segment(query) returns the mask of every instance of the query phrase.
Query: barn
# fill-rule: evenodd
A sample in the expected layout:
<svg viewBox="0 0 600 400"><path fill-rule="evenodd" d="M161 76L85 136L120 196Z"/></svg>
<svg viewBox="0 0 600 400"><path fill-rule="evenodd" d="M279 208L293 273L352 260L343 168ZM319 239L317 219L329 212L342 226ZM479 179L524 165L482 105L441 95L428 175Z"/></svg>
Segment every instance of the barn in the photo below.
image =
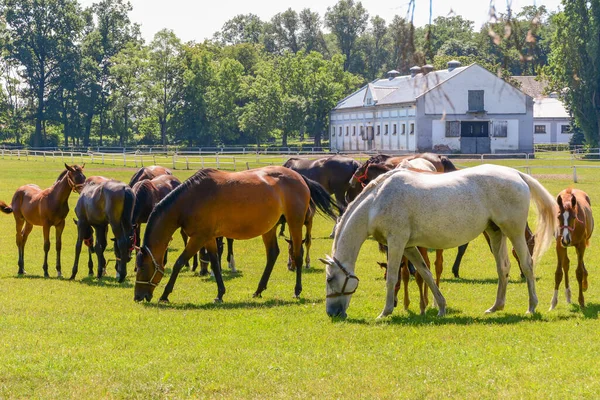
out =
<svg viewBox="0 0 600 400"><path fill-rule="evenodd" d="M533 152L533 98L477 64L462 67L458 61L450 61L446 69L434 71L432 66L412 67L410 75L402 76L396 71L390 71L387 78L375 80L340 101L330 113L330 146L332 151L343 152L366 151L405 152L423 151L452 152L467 154Z"/></svg>

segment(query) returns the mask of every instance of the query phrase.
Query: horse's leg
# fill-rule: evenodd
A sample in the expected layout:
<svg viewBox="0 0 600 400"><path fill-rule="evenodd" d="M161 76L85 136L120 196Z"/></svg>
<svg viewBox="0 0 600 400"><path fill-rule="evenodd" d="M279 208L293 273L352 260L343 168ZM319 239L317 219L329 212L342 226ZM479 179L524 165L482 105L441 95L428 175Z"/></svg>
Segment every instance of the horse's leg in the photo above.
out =
<svg viewBox="0 0 600 400"><path fill-rule="evenodd" d="M24 231L23 227L25 222L25 220L19 216L15 215L16 229L16 243L18 250L18 274L21 275L25 274L24 265L24 251L23 235Z"/></svg>
<svg viewBox="0 0 600 400"><path fill-rule="evenodd" d="M563 270L565 259L566 254L566 250L560 243L560 238L556 243L557 265L555 273L555 288L553 296L551 302L550 311L554 309L558 302L558 291L561 282L563 278Z"/></svg>
<svg viewBox="0 0 600 400"><path fill-rule="evenodd" d="M76 242L74 263L72 269L72 273L69 279L72 280L76 277L78 270L78 265L82 246L83 236L83 223L81 219L77 222L78 231L77 240ZM93 274L93 270L90 268L90 274L94 275ZM91 252L90 254L90 260L91 258ZM89 261L88 262L88 268L89 266Z"/></svg>
<svg viewBox="0 0 600 400"><path fill-rule="evenodd" d="M267 255L267 261L266 266L256 291L253 295L253 297L261 297L262 292L267 289L267 284L274 265L277 258L280 252L279 247L277 243L276 236L276 226L268 232L263 235L262 236L266 251ZM297 268L297 270L301 270L301 268Z"/></svg>
<svg viewBox="0 0 600 400"><path fill-rule="evenodd" d="M186 246L183 251L174 264L171 275L162 295L158 301L168 302L168 297L173 290L174 285L179 273L185 262L191 258L193 254L198 252L200 249L206 242L205 238L198 238L197 236L188 237L189 239Z"/></svg>
<svg viewBox="0 0 600 400"><path fill-rule="evenodd" d="M199 273L200 276L205 276L209 274L208 270L209 260L207 260L207 255L208 255L207 251L203 246L199 251L200 270Z"/></svg>
<svg viewBox="0 0 600 400"><path fill-rule="evenodd" d="M285 220L281 222L281 226L279 234L279 236L285 236L285 227L286 223Z"/></svg>
<svg viewBox="0 0 600 400"><path fill-rule="evenodd" d="M522 269L527 283L529 295L529 304L527 313L534 313L538 302L535 286L535 279L533 271L533 261L528 248L523 231L512 234L508 237L516 251L521 263ZM507 263L506 278L508 275L508 271L510 268L510 264L508 260L508 256L506 253L506 265Z"/></svg>
<svg viewBox="0 0 600 400"><path fill-rule="evenodd" d="M96 241L94 249L98 260L97 275L98 279L101 279L106 272L106 260L104 256L104 252L106 248L107 244L107 237L108 225L104 226L100 225L95 227L96 237Z"/></svg>
<svg viewBox="0 0 600 400"><path fill-rule="evenodd" d="M182 238L184 244L184 248L186 244L187 245L188 236L187 235L184 231L182 227L180 230L180 234ZM190 268L189 261L190 260L188 260L185 265L188 268ZM197 267L197 263L193 269L192 267L192 271L195 271L195 267ZM165 263L166 265L166 262Z"/></svg>
<svg viewBox="0 0 600 400"><path fill-rule="evenodd" d="M226 238L227 244L227 255L228 267L230 268L231 272L236 273L237 271L235 264L235 260L233 251L233 247L234 239Z"/></svg>
<svg viewBox="0 0 600 400"><path fill-rule="evenodd" d="M510 264L508 258L506 236L501 230L488 229L486 232L488 236L489 243L496 262L497 272L499 281L498 282L497 295L496 300L492 307L487 310L486 313L490 313L504 309Z"/></svg>
<svg viewBox="0 0 600 400"><path fill-rule="evenodd" d="M402 242L394 241L391 237L387 237L387 260L386 283L386 300L384 308L378 318L382 318L391 314L392 314L395 304L395 290L398 279L403 257L402 257L404 250L404 246Z"/></svg>
<svg viewBox="0 0 600 400"><path fill-rule="evenodd" d="M427 287L423 285L423 278L420 274L416 274L415 277L419 289L420 301L420 308L421 314L425 314L425 309L428 304L428 292ZM417 247L418 250L425 263L428 270L430 270L430 261L428 256L427 249L422 247Z"/></svg>
<svg viewBox="0 0 600 400"><path fill-rule="evenodd" d="M205 244L211 264L211 269L215 278L218 288L218 294L214 301L218 303L223 302L222 298L226 291L222 277L221 259L220 252L222 255L223 249L223 239L221 236L220 247L218 240L211 243Z"/></svg>
<svg viewBox="0 0 600 400"><path fill-rule="evenodd" d="M464 255L469 244L470 243L466 243L466 244L459 246L458 249L457 255L452 268L453 275L457 278L459 278L459 270L462 259Z"/></svg>
<svg viewBox="0 0 600 400"><path fill-rule="evenodd" d="M412 247L404 249L404 254L413 264L416 268L418 273L423 279L432 292L438 306L438 316L443 316L446 312L446 301L435 282L431 273L420 252L415 247Z"/></svg>
<svg viewBox="0 0 600 400"><path fill-rule="evenodd" d="M21 273L25 273L24 269L24 248L25 248L28 237L31 232L33 228L33 225L26 221L24 227L21 232L21 251L20 260L21 260L20 264L20 268L23 272Z"/></svg>
<svg viewBox="0 0 600 400"><path fill-rule="evenodd" d="M55 227L56 233L56 246L55 244L56 250L56 265L57 275L58 277L62 277L61 264L61 259L62 239L62 235L65 225L65 221L63 220Z"/></svg>
<svg viewBox="0 0 600 400"><path fill-rule="evenodd" d="M92 255L94 252L93 246L89 246L91 247L88 247L88 275L89 277L93 277L93 259Z"/></svg>
<svg viewBox="0 0 600 400"><path fill-rule="evenodd" d="M581 309L585 309L585 302L583 292L587 291L587 276L588 274L583 261L586 247L585 241L576 246L577 257L578 261L577 265L576 274L577 279L579 288L579 292L578 301Z"/></svg>
<svg viewBox="0 0 600 400"><path fill-rule="evenodd" d="M438 289L440 285L440 281L443 270L443 250L441 249L437 249L436 252L435 268L436 272L436 277L435 281L437 286L438 286ZM435 297L434 299L434 307L437 307L437 304L435 302Z"/></svg>
<svg viewBox="0 0 600 400"><path fill-rule="evenodd" d="M400 270L401 279L403 284L404 293L404 297L403 302L405 310L408 310L410 302L409 294L408 289L408 285L410 278L410 272L408 268L408 260L403 256L402 264ZM398 290L396 290L396 294L395 307L397 304L397 294ZM401 282L398 282L397 286L398 288L398 284Z"/></svg>
<svg viewBox="0 0 600 400"><path fill-rule="evenodd" d="M306 229L306 233L304 241L304 242L306 254L305 263L305 268L308 269L310 268L310 261L311 263L310 254L310 250L312 243L312 234L313 217L309 217L305 224Z"/></svg>
<svg viewBox="0 0 600 400"><path fill-rule="evenodd" d="M48 255L50 248L50 225L44 224L42 228L43 228L43 235L44 243L43 247L44 251L44 260L43 265L44 277L48 278L49 277L48 268Z"/></svg>

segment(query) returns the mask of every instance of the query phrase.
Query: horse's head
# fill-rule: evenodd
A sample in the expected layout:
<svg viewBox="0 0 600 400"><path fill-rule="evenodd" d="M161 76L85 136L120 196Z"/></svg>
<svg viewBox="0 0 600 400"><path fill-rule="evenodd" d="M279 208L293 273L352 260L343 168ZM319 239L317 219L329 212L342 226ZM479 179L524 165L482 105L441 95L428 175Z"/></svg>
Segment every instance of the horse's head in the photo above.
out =
<svg viewBox="0 0 600 400"><path fill-rule="evenodd" d="M351 178L349 183L351 188L358 188L359 192L366 184L368 177L368 173L369 165L371 164L371 160L369 159L357 168Z"/></svg>
<svg viewBox="0 0 600 400"><path fill-rule="evenodd" d="M137 271L134 296L134 301L140 301L144 300L149 301L152 299L154 289L160 282L164 274L164 267L159 264L155 256L146 245L140 248L140 249L137 255L136 262Z"/></svg>
<svg viewBox="0 0 600 400"><path fill-rule="evenodd" d="M118 282L123 282L127 274L127 268L126 270L127 263L131 260L136 241L136 235L134 227L133 225L130 229L124 229L122 234L117 238L113 239L114 243L114 249L117 261Z"/></svg>
<svg viewBox="0 0 600 400"><path fill-rule="evenodd" d="M344 318L347 316L346 311L349 305L352 295L357 289L359 281L358 277L353 273L353 268L343 266L337 259L327 256L327 259L320 259L326 266L326 308L327 314L331 317L340 317Z"/></svg>
<svg viewBox="0 0 600 400"><path fill-rule="evenodd" d="M558 236L560 236L560 244L564 247L570 246L572 241L572 234L575 229L576 222L584 223L578 218L578 206L576 198L570 189L567 190L560 193L557 198L557 202L559 207L558 220L559 218L559 231Z"/></svg>
<svg viewBox="0 0 600 400"><path fill-rule="evenodd" d="M67 178L72 190L78 193L80 193L83 188L86 178L83 172L84 167L85 163L80 166L75 164L70 166L65 163L65 167L67 170Z"/></svg>

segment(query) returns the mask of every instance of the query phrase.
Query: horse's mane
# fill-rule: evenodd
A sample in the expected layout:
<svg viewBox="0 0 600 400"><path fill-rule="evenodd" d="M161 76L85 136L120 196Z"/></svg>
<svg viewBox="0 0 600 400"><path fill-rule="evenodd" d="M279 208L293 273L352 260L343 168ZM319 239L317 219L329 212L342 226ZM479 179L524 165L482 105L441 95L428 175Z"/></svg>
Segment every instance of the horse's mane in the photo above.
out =
<svg viewBox="0 0 600 400"><path fill-rule="evenodd" d="M198 171L173 190L156 205L149 217L146 229L146 233L152 230L156 220L159 216L168 211L176 202L182 194L192 187L200 184L216 172L220 172L216 169L212 168L199 169ZM146 235L144 235L144 244L146 240Z"/></svg>
<svg viewBox="0 0 600 400"><path fill-rule="evenodd" d="M448 157L444 156L440 156L440 160L444 168L444 172L450 172L459 170L457 168Z"/></svg>
<svg viewBox="0 0 600 400"><path fill-rule="evenodd" d="M148 199L152 199L153 195L151 189L152 183L148 180L144 180L136 183L132 189L135 195L135 205L133 211L133 215L132 219L135 224L139 216L144 205L147 203Z"/></svg>
<svg viewBox="0 0 600 400"><path fill-rule="evenodd" d="M385 173L393 169L388 167L384 164L369 164L369 169L371 170L375 170L382 171L382 173Z"/></svg>
<svg viewBox="0 0 600 400"><path fill-rule="evenodd" d="M377 154L379 155L372 156L366 161L370 163L371 164L378 164L383 163L387 160L392 157L391 155L381 154Z"/></svg>
<svg viewBox="0 0 600 400"><path fill-rule="evenodd" d="M146 171L146 167L142 167L137 171L131 179L129 183L130 188L131 187L135 184L142 174Z"/></svg>
<svg viewBox="0 0 600 400"><path fill-rule="evenodd" d="M344 227L349 217L353 212L356 207L362 202L364 198L370 194L370 192L378 188L379 184L390 176L398 172L403 170L392 169L381 175L380 175L367 184L365 187L350 204L349 204L341 217L336 229L333 244L333 248L335 248L337 243L338 235L339 231Z"/></svg>
<svg viewBox="0 0 600 400"><path fill-rule="evenodd" d="M58 183L68 172L67 168L66 170L65 168L60 174L56 180L55 183Z"/></svg>

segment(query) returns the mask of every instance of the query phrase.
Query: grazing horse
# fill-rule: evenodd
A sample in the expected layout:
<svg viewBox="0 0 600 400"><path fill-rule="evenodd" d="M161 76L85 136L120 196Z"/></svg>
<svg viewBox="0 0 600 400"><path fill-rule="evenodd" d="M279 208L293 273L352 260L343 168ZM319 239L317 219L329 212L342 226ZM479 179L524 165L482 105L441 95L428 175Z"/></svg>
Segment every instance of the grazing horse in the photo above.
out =
<svg viewBox="0 0 600 400"><path fill-rule="evenodd" d="M554 199L542 185L532 177L508 167L493 165L482 165L446 174L425 174L403 169L390 171L372 181L348 207L338 226L332 248L333 257L322 260L326 265L327 314L331 316L345 316L352 295L357 289L358 279L354 272L356 260L362 244L370 234L379 242L388 246L388 266L386 303L380 317L390 315L394 307L394 289L402 256L406 256L415 266L433 293L439 308L438 316L444 315L446 303L416 246L439 249L451 248L470 241L486 230L489 236L496 262L499 281L496 302L487 312L493 312L504 308L510 266L506 244L507 238L511 241L519 256L526 277L529 295L528 313L536 312L537 298L531 258L523 235L531 198L539 209L534 257L536 261L550 245L557 225L556 215L557 209Z"/></svg>
<svg viewBox="0 0 600 400"><path fill-rule="evenodd" d="M350 187L349 181L359 166L359 162L351 158L340 155L333 156L328 156L312 160L292 157L286 161L283 166L291 169L311 180L317 182L323 186L328 193L335 196L338 208L343 211L347 205L346 194ZM280 236L284 236L285 223L281 224Z"/></svg>
<svg viewBox="0 0 600 400"><path fill-rule="evenodd" d="M584 191L570 188L560 192L556 200L559 207L558 219L560 226L556 239L557 266L555 274L555 288L550 308L551 311L556 307L558 300L558 290L564 274L565 280L565 295L568 303L571 303L571 294L568 275L570 263L567 252L568 247L575 247L577 255L577 264L576 275L579 287L579 294L578 299L581 309L585 308L584 293L588 287L588 273L585 267L584 260L585 249L589 246L589 240L594 230L594 221L589 197Z"/></svg>
<svg viewBox="0 0 600 400"><path fill-rule="evenodd" d="M14 193L10 208L6 203L0 201L0 210L6 214L13 213L16 224L16 242L19 254L18 263L18 275L25 274L24 265L24 250L27 239L34 225L42 226L44 238L44 258L43 269L45 277L49 277L48 270L48 254L50 247L50 229L53 225L56 230L56 250L57 254L56 263L57 276L62 276L61 265L62 234L65 224L65 220L69 211L68 200L72 191L80 192L86 178L83 173L84 163L82 166L65 164L65 169L51 187L43 190L36 185L32 184L22 186Z"/></svg>
<svg viewBox="0 0 600 400"><path fill-rule="evenodd" d="M297 266L302 264L302 227L311 201L322 212L335 219L335 205L326 191L318 184L285 167L271 166L239 172L229 172L202 168L159 203L151 215L146 228L142 246L137 256L137 276L134 301L151 300L154 290L164 275L164 267L160 264L171 234L181 226L190 237L185 249L174 264L172 273L160 300L167 301L179 273L185 262L203 246L207 248L218 288L217 301L221 301L225 290L216 253L216 237L223 236L238 240L243 240L262 235L267 255L266 267L254 296L259 298L265 289L279 252L277 241L277 225L282 217L288 222L293 248L293 257ZM296 268L295 296L299 296L302 290L301 276L302 268Z"/></svg>
<svg viewBox="0 0 600 400"><path fill-rule="evenodd" d="M172 172L167 168L160 166L151 166L147 167L143 167L138 170L132 177L128 185L133 188L133 187L137 182L154 178L163 175L172 175Z"/></svg>
<svg viewBox="0 0 600 400"><path fill-rule="evenodd" d="M135 232L132 222L133 210L135 202L135 196L132 189L123 182L96 176L88 178L78 200L75 210L77 217L78 235L74 263L70 279L74 279L77 274L82 243L90 237L91 228L95 229L96 239L94 250L98 259L98 268L97 275L100 279L105 272L106 262L104 251L107 246L107 233L109 224L114 234L114 250L116 258L116 278L120 283L124 281L127 273L126 264L131 258L131 253L135 245Z"/></svg>

